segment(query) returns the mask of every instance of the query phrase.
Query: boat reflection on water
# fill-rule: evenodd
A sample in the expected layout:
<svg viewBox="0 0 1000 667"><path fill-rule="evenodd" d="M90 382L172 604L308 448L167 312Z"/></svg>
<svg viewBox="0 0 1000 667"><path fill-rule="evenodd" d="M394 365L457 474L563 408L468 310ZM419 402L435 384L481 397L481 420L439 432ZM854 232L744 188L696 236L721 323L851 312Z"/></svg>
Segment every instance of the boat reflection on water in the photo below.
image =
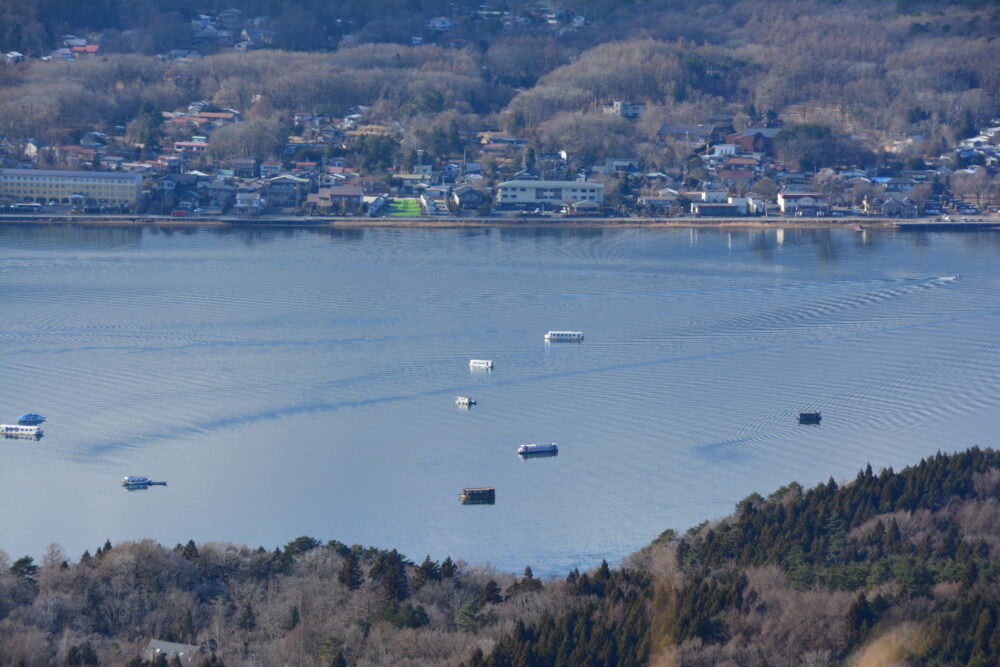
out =
<svg viewBox="0 0 1000 667"><path fill-rule="evenodd" d="M29 440L36 441L41 440L44 435L42 432L41 432L31 434L25 433L3 433L3 438L9 440Z"/></svg>

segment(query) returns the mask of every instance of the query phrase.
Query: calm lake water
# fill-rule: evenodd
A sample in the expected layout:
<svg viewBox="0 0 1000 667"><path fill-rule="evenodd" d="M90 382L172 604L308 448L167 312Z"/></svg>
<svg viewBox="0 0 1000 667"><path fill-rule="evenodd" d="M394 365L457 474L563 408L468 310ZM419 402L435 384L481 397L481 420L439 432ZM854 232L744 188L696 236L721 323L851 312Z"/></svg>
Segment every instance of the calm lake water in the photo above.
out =
<svg viewBox="0 0 1000 667"><path fill-rule="evenodd" d="M0 439L0 549L37 558L55 541L74 557L105 542L150 537L164 544L220 540L275 547L302 535L398 549L414 560L450 556L518 572L527 564L545 575L619 560L670 528L682 531L704 519L721 517L754 490L767 494L785 483L851 479L864 465L901 467L940 450L1000 445L1000 234L856 232L850 230L572 229L161 230L0 225L0 422L32 410L49 417L41 441ZM465 486L496 486L495 506L462 506L456 496ZM559 457L522 461L514 454L519 443L557 441ZM170 485L130 492L118 485L123 475L147 475ZM582 330L585 342L545 345L542 336L548 329ZM799 426L796 413L821 409L821 426ZM469 358L494 359L490 373L470 373ZM480 404L467 411L454 406L455 394L471 394Z"/></svg>

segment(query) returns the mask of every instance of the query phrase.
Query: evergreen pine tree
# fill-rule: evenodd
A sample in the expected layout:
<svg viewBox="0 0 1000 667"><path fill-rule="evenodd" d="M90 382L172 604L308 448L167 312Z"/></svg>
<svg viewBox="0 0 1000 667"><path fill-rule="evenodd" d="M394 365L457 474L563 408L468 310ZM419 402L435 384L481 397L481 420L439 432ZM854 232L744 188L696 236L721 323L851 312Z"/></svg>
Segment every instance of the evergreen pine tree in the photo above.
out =
<svg viewBox="0 0 1000 667"><path fill-rule="evenodd" d="M181 552L181 556L187 560L193 560L199 557L199 553L195 544L193 540L189 539L188 543L182 548Z"/></svg>
<svg viewBox="0 0 1000 667"><path fill-rule="evenodd" d="M300 615L299 606L293 606L290 613L289 618L285 625L285 629L289 631L293 629L299 625L301 619Z"/></svg>
<svg viewBox="0 0 1000 667"><path fill-rule="evenodd" d="M457 567L448 555L442 563L440 569L440 574L442 578L453 578L457 573Z"/></svg>
<svg viewBox="0 0 1000 667"><path fill-rule="evenodd" d="M363 576L359 560L357 554L354 550L350 550L345 556L343 564L338 574L338 581L352 590L356 590L361 587L363 580Z"/></svg>
<svg viewBox="0 0 1000 667"><path fill-rule="evenodd" d="M413 586L416 590L430 582L441 580L440 566L436 562L431 560L429 554L425 558L425 559L417 569L415 573Z"/></svg>
<svg viewBox="0 0 1000 667"><path fill-rule="evenodd" d="M186 640L190 642L194 641L196 634L196 628L191 611L189 608L186 613L184 622L183 631Z"/></svg>
<svg viewBox="0 0 1000 667"><path fill-rule="evenodd" d="M252 609L250 602L246 602L244 606L243 611L238 622L238 628L248 631L252 631L256 626L256 622L255 615Z"/></svg>
<svg viewBox="0 0 1000 667"><path fill-rule="evenodd" d="M500 604L503 600L499 586L496 581L490 580L484 587L479 600L479 606L481 607L490 604Z"/></svg>

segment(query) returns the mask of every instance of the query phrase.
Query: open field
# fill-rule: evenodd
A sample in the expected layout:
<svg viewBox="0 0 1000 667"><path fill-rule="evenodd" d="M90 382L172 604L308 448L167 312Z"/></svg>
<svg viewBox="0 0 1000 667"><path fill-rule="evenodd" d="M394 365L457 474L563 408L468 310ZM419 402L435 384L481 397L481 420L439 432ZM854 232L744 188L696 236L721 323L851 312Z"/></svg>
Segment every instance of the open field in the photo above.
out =
<svg viewBox="0 0 1000 667"><path fill-rule="evenodd" d="M386 208L386 217L422 217L423 215L419 202L415 199L392 199L388 204Z"/></svg>

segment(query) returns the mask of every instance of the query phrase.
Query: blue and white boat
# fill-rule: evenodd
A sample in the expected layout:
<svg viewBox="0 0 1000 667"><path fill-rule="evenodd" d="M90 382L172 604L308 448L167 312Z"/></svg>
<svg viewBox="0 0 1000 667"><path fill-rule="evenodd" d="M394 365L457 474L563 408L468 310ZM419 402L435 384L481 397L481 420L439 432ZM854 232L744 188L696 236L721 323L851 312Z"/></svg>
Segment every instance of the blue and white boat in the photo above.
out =
<svg viewBox="0 0 1000 667"><path fill-rule="evenodd" d="M17 420L18 424L23 425L36 425L46 421L46 418L42 415L34 413L27 413L18 417Z"/></svg>
<svg viewBox="0 0 1000 667"><path fill-rule="evenodd" d="M40 426L19 424L15 425L5 424L0 424L0 433L4 436L29 437L39 437L43 434L43 430Z"/></svg>

